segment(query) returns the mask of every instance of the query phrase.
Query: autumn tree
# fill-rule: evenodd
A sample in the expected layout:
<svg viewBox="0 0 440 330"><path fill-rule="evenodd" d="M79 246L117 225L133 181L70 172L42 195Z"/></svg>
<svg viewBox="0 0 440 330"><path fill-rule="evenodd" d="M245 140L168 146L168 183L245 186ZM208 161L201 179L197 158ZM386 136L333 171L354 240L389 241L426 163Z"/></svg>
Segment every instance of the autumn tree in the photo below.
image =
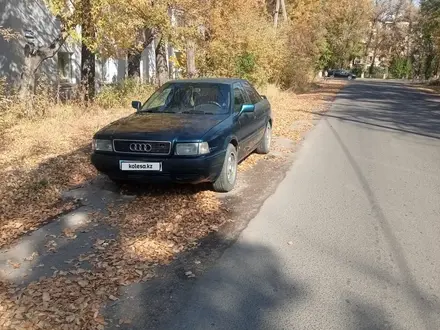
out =
<svg viewBox="0 0 440 330"><path fill-rule="evenodd" d="M364 40L368 25L368 19L371 9L371 0L329 0L325 2L324 9L326 15L324 21L326 32L326 40L331 53L331 62L334 66L343 67L348 65L351 59L359 55L361 49L361 45Z"/></svg>
<svg viewBox="0 0 440 330"><path fill-rule="evenodd" d="M428 79L435 76L438 79L440 72L440 0L422 0L420 6L420 13L414 34L416 39L417 52L414 52L413 57L417 57L416 61L418 66L418 73Z"/></svg>

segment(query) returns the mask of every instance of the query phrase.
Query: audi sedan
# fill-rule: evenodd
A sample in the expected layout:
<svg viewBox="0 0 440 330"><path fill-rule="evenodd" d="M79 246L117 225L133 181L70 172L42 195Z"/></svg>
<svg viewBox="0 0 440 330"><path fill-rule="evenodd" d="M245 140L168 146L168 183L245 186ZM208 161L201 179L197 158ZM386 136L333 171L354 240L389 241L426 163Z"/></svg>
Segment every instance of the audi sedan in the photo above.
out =
<svg viewBox="0 0 440 330"><path fill-rule="evenodd" d="M237 176L237 164L255 150L259 153L265 154L269 152L271 144L272 120L271 107L265 96L259 94L248 81L239 79L193 79L168 82L161 87L144 103L133 101L132 106L137 110L133 115L115 121L94 134L91 160L97 170L107 175L115 182L142 181L170 181L182 183L194 183L211 182L215 191L224 192L232 190L235 185Z"/></svg>

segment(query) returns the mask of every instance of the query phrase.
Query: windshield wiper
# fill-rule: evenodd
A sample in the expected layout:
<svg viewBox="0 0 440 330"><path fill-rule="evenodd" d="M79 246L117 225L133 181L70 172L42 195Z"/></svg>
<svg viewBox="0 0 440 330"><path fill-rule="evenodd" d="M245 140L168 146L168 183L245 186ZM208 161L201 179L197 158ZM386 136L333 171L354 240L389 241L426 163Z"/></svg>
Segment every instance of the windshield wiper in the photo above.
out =
<svg viewBox="0 0 440 330"><path fill-rule="evenodd" d="M199 110L192 110L190 111L183 111L180 113L187 114L211 114L209 115L215 114L211 112L207 112Z"/></svg>
<svg viewBox="0 0 440 330"><path fill-rule="evenodd" d="M154 113L177 113L174 111L166 111L150 110L142 110L139 112Z"/></svg>

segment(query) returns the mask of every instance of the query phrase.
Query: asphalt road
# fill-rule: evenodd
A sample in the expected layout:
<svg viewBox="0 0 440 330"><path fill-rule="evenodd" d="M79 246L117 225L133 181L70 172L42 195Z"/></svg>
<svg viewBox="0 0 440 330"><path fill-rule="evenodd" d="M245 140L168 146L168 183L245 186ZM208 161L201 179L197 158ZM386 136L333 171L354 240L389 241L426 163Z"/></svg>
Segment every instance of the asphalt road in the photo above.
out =
<svg viewBox="0 0 440 330"><path fill-rule="evenodd" d="M440 97L411 89L404 84L358 81L349 84L339 95L329 112L325 113L316 127L307 137L286 177L234 244L221 257L214 268L197 280L181 308L159 328L168 329L440 329Z"/></svg>

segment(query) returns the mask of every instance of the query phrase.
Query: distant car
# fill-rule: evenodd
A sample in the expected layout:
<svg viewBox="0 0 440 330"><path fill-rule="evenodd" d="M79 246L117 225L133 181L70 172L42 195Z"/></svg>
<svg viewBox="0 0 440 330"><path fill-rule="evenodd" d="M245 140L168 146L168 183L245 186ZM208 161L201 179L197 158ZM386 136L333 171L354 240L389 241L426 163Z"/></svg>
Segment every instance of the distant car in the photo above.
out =
<svg viewBox="0 0 440 330"><path fill-rule="evenodd" d="M239 79L193 79L168 82L161 87L144 103L133 101L132 105L138 112L114 122L97 132L93 138L93 153L90 159L97 170L108 175L115 182L136 181L167 181L193 183L212 182L215 191L224 192L232 190L236 182L238 163L255 150L259 153L268 154L271 145L272 121L271 107L265 96L260 95L248 81Z"/></svg>
<svg viewBox="0 0 440 330"><path fill-rule="evenodd" d="M356 79L356 75L346 70L340 69L338 70L329 70L328 72L328 76L331 78L344 78L349 80Z"/></svg>

